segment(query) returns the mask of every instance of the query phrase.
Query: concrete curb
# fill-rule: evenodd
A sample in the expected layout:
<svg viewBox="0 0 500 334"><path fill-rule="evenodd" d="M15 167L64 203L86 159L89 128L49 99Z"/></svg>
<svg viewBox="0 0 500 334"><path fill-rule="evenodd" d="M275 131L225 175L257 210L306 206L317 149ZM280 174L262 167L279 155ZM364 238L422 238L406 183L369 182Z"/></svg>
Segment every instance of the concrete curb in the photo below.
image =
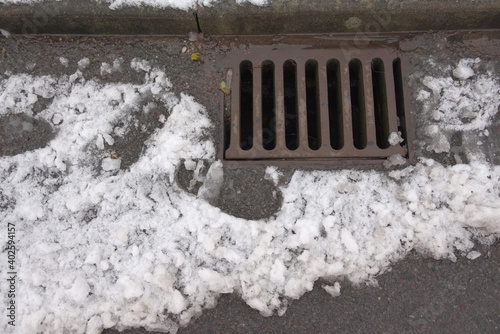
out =
<svg viewBox="0 0 500 334"><path fill-rule="evenodd" d="M248 3L239 5L233 0L223 0L210 7L200 7L187 11L169 8L161 9L150 7L126 7L114 10L110 9L108 3L76 0L64 0L59 2L49 1L26 5L0 4L0 28L16 34L172 34L186 34L190 31L196 31L196 24L193 13L197 11L203 32L209 34L257 34L365 32L416 31L470 29L500 29L500 1L490 0L369 0L365 1L345 0L330 1L326 0L296 1L270 0L268 5L260 7Z"/></svg>

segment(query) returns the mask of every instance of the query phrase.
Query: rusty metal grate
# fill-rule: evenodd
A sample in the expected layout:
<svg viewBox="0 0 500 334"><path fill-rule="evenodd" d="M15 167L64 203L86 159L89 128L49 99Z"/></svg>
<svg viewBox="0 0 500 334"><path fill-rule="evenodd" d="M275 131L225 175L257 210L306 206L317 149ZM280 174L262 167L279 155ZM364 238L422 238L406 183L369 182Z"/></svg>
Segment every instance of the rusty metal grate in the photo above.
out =
<svg viewBox="0 0 500 334"><path fill-rule="evenodd" d="M311 160L344 161L349 159L382 161L395 154L407 156L408 147L406 135L405 106L403 95L403 82L401 61L394 49L385 46L359 52L353 56L346 56L346 51L342 49L321 50L300 46L285 45L278 47L258 46L236 57L232 64L232 70L230 112L226 112L225 121L224 160L278 161L283 160ZM390 145L388 139L392 132L402 132L404 142L394 146Z"/></svg>

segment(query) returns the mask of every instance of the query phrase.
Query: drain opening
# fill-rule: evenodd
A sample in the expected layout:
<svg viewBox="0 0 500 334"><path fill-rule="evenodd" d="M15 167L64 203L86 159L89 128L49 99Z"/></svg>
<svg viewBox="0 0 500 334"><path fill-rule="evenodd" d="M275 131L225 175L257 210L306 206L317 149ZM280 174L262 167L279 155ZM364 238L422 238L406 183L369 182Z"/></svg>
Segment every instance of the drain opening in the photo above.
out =
<svg viewBox="0 0 500 334"><path fill-rule="evenodd" d="M319 101L318 90L318 62L315 60L308 60L305 64L306 97L307 119L307 128L308 146L313 150L318 150L321 144L320 127L320 119L318 105L319 107L318 99Z"/></svg>
<svg viewBox="0 0 500 334"><path fill-rule="evenodd" d="M286 147L290 150L297 150L299 142L298 133L298 120L297 97L297 63L293 60L287 60L283 66L283 76L284 98L285 129L285 139Z"/></svg>
<svg viewBox="0 0 500 334"><path fill-rule="evenodd" d="M376 131L376 136L377 146L382 149L385 149L389 147L388 137L390 136L389 130L386 86L384 64L380 58L377 58L372 61L372 82L373 88L374 108Z"/></svg>
<svg viewBox="0 0 500 334"><path fill-rule="evenodd" d="M253 144L253 73L252 62L248 61L243 61L240 65L240 139L240 147L244 150L248 150L252 148Z"/></svg>
<svg viewBox="0 0 500 334"><path fill-rule="evenodd" d="M232 63L234 81L231 86L230 111L223 114L223 124L230 127L225 136L223 160L267 160L271 161L292 160L335 160L366 161L371 160L379 162L395 154L409 156L405 113L404 86L401 60L394 57L394 50L382 48L346 61L341 51L329 50L317 57L317 50L294 49L294 59L289 58L290 50L279 51L262 48L255 56L245 51L244 60L235 58ZM400 130L405 141L400 145L391 146L388 142L389 134Z"/></svg>
<svg viewBox="0 0 500 334"><path fill-rule="evenodd" d="M407 145L406 139L407 137L407 132L405 114L405 108L403 88L403 79L401 65L401 59L397 58L393 60L393 73L395 90L396 110L398 126L398 131L401 132L403 139L404 139L401 145Z"/></svg>
<svg viewBox="0 0 500 334"><path fill-rule="evenodd" d="M271 150L275 148L276 144L275 106L275 93L274 74L275 70L273 61L267 60L262 63L262 88L261 92L262 98L262 141L264 149Z"/></svg>
<svg viewBox="0 0 500 334"><path fill-rule="evenodd" d="M367 146L366 129L366 120L364 98L364 85L362 73L362 65L360 59L354 59L349 62L349 76L350 88L351 106L352 120L353 138L354 146L358 149L363 149Z"/></svg>
<svg viewBox="0 0 500 334"><path fill-rule="evenodd" d="M328 113L329 117L330 143L331 147L336 150L340 150L344 146L343 135L343 127L342 104L342 96L341 94L342 90L340 80L340 63L335 59L330 59L327 63L327 72L328 94Z"/></svg>

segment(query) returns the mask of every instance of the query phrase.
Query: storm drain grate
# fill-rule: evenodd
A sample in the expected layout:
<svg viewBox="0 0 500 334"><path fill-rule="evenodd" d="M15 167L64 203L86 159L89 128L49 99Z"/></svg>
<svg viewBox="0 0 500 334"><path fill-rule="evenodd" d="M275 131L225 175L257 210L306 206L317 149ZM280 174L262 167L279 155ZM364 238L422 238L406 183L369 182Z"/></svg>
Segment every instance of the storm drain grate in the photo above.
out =
<svg viewBox="0 0 500 334"><path fill-rule="evenodd" d="M401 60L391 48L382 48L359 53L352 57L346 57L345 50L313 50L286 45L279 48L260 48L257 53L248 52L242 57L233 62L232 69L230 112L226 112L224 160L338 160L361 159L382 160L395 154L407 157L405 110ZM403 142L391 146L388 139L393 132L402 134Z"/></svg>

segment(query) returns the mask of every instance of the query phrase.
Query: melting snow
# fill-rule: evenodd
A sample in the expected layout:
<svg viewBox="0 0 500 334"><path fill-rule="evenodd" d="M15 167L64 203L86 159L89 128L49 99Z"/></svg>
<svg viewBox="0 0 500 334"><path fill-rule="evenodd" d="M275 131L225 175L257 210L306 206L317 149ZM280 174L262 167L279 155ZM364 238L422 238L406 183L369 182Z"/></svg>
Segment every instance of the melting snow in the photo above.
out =
<svg viewBox="0 0 500 334"><path fill-rule="evenodd" d="M143 6L149 6L159 8L165 8L170 7L184 10L188 10L194 8L211 6L218 1L216 0L105 0L103 1L109 3L111 9L118 9L127 6L134 6L138 7ZM269 0L236 0L237 4L249 3L260 6L268 4ZM30 3L35 3L43 0L0 0L0 3L13 3L17 4ZM4 30L0 29L0 33L4 34Z"/></svg>
<svg viewBox="0 0 500 334"><path fill-rule="evenodd" d="M430 91L423 90L419 93L417 100L427 102L424 106L424 112L430 112L432 116L433 120L439 123L439 129L460 131L484 130L498 110L500 103L500 93L498 84L492 73L482 74L475 76L473 70L470 66L480 63L480 59L463 59L452 72L461 80L454 80L451 76L438 78L430 77L425 77L423 83ZM428 135L436 135L439 130L437 130ZM443 148L442 152L447 151Z"/></svg>
<svg viewBox="0 0 500 334"><path fill-rule="evenodd" d="M175 332L179 325L185 325L205 308L214 306L220 293L237 292L251 306L265 315L285 313L288 298L298 298L311 289L318 278L327 277L334 284L323 288L334 297L340 294L339 280L346 278L354 283L375 283L375 277L413 249L433 257L455 260L456 252L473 259L481 255L472 250L474 238L491 235L488 240L500 234L500 168L477 159L466 165L444 166L430 159L421 159L416 165L387 172L347 170L337 171L296 171L288 184L278 186L284 196L281 209L272 218L248 221L228 215L208 202L218 193L224 175L221 163L215 160L215 148L207 132L212 125L205 109L188 95L175 96L165 72L135 58L130 67L144 74L144 83L137 85L124 83L102 84L95 80L85 80L79 71L73 75L60 77L6 74L0 82L0 115L22 113L30 115L38 96L53 99L51 104L36 116L54 124L58 134L45 147L14 156L0 158L0 220L4 223L15 223L17 232L18 302L18 333L52 332L99 333L105 328L143 327L149 330L164 330ZM499 104L491 92L500 86L491 76L479 76L459 82L446 78L425 78L424 83L429 87L443 117L435 125L439 128L456 127L468 129L456 116L457 95L482 108L473 127L485 129ZM152 96L164 106L168 117L162 116L163 125L151 136L140 159L127 170L121 170L119 158L112 155L113 139L124 135L117 124L134 122L131 111L143 110L144 96ZM200 170L204 160L211 165L197 197L184 191L174 182L176 169L182 162L188 170ZM265 175L278 185L281 174L276 167L268 167ZM1 290L5 291L8 282L1 280ZM2 232L0 241L5 244L7 234ZM12 327L4 325L3 332L12 332ZM431 98L431 94L421 93L422 99ZM475 85L485 87L480 94ZM79 64L83 68L87 62L83 59Z"/></svg>

